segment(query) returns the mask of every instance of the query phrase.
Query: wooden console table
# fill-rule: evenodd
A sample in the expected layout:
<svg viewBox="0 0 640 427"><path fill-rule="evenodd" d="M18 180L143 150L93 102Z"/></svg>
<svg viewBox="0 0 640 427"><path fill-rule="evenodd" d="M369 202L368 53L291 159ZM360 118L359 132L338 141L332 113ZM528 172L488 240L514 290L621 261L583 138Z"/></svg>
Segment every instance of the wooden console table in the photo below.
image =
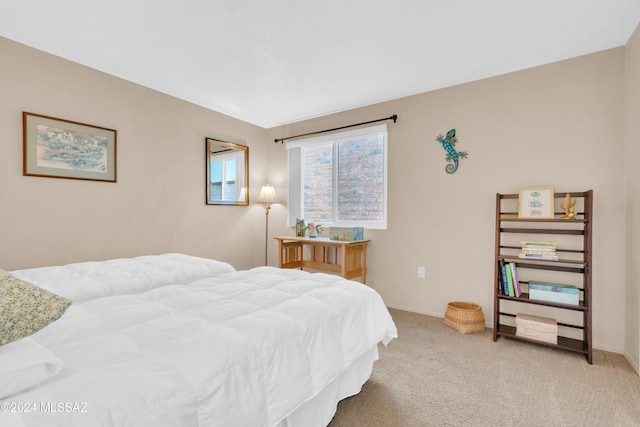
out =
<svg viewBox="0 0 640 427"><path fill-rule="evenodd" d="M314 238L287 236L285 237L275 237L279 244L278 260L280 268L300 268L301 270L305 267L315 269L336 272L346 279L359 277L362 283L366 283L366 247L370 240L350 241L343 241L331 240L326 237L318 237ZM305 244L310 250L310 259L304 259L303 253Z"/></svg>

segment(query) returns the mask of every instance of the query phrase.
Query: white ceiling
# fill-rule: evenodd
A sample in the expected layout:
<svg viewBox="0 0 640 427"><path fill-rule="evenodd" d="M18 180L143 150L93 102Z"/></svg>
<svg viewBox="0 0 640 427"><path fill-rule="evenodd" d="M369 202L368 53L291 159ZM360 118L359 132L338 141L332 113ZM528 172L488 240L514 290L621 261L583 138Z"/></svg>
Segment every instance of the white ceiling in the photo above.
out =
<svg viewBox="0 0 640 427"><path fill-rule="evenodd" d="M156 90L267 128L553 62L626 44L640 20L640 0L221 0L0 0L0 35Z"/></svg>

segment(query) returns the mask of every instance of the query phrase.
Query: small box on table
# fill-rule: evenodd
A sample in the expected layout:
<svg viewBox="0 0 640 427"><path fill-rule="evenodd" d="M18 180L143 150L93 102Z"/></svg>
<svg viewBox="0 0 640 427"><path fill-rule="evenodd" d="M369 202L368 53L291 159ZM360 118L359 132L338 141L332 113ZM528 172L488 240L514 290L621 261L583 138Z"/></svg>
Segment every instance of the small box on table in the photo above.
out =
<svg viewBox="0 0 640 427"><path fill-rule="evenodd" d="M558 332L558 327L555 319L519 313L516 316L516 336L553 344L557 344Z"/></svg>
<svg viewBox="0 0 640 427"><path fill-rule="evenodd" d="M553 283L534 281L529 281L529 298L539 300L574 305L579 305L579 294L580 290L575 286Z"/></svg>
<svg viewBox="0 0 640 427"><path fill-rule="evenodd" d="M345 241L355 241L364 240L364 227L330 227L330 240Z"/></svg>

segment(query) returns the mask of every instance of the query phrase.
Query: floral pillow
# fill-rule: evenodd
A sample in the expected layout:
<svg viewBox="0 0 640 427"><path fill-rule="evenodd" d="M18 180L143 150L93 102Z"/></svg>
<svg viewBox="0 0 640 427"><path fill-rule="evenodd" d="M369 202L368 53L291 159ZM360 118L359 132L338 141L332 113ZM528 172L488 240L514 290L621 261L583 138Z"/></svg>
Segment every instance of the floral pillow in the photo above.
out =
<svg viewBox="0 0 640 427"><path fill-rule="evenodd" d="M0 271L0 346L31 335L59 318L67 309L71 305L71 301L17 278L10 274Z"/></svg>

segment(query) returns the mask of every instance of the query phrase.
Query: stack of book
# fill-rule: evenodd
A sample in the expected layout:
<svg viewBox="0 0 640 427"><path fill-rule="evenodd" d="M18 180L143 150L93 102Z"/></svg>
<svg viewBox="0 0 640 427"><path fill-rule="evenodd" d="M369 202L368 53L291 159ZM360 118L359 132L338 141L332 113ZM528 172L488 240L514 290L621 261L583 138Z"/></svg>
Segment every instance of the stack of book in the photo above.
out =
<svg viewBox="0 0 640 427"><path fill-rule="evenodd" d="M520 255L519 253L519 258L528 259L551 260L557 260L559 259L556 253L556 242L543 242L525 241L521 241L521 247L522 249Z"/></svg>

